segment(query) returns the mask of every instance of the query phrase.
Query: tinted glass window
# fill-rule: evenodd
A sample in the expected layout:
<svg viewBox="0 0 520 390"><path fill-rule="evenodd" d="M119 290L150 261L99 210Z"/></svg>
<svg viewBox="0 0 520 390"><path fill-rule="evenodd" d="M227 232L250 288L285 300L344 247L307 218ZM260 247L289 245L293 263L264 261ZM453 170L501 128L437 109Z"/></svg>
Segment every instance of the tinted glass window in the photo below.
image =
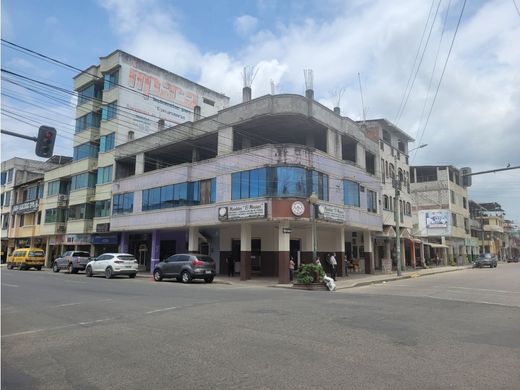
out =
<svg viewBox="0 0 520 390"><path fill-rule="evenodd" d="M28 256L44 256L44 252L42 251L33 251L29 252Z"/></svg>
<svg viewBox="0 0 520 390"><path fill-rule="evenodd" d="M136 260L134 256L130 255L117 255L118 259L123 260L129 261L134 260Z"/></svg>
<svg viewBox="0 0 520 390"><path fill-rule="evenodd" d="M197 258L199 260L204 262L208 262L210 263L215 261L209 256L202 255L198 255Z"/></svg>
<svg viewBox="0 0 520 390"><path fill-rule="evenodd" d="M73 256L80 257L90 257L90 253L86 252L75 252Z"/></svg>

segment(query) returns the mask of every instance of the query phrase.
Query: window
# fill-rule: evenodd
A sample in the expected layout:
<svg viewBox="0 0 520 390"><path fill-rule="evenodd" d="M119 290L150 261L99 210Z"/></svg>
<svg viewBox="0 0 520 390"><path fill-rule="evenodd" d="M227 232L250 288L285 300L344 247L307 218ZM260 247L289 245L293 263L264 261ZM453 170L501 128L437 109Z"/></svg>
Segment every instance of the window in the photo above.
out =
<svg viewBox="0 0 520 390"><path fill-rule="evenodd" d="M373 191L369 190L367 190L367 210L370 212L377 213L377 193Z"/></svg>
<svg viewBox="0 0 520 390"><path fill-rule="evenodd" d="M454 213L451 214L452 218L452 224L453 226L457 226L457 215Z"/></svg>
<svg viewBox="0 0 520 390"><path fill-rule="evenodd" d="M12 191L6 191L1 194L1 200L0 205L3 206L7 207L10 206L11 202L11 195Z"/></svg>
<svg viewBox="0 0 520 390"><path fill-rule="evenodd" d="M469 222L468 218L464 218L464 223L465 231L468 235L470 232Z"/></svg>
<svg viewBox="0 0 520 390"><path fill-rule="evenodd" d="M112 165L104 167L102 167L98 168L97 173L97 183L98 185L108 183L112 181Z"/></svg>
<svg viewBox="0 0 520 390"><path fill-rule="evenodd" d="M389 131L384 129L383 128L382 134L383 132L383 140L389 144L391 144L391 135Z"/></svg>
<svg viewBox="0 0 520 390"><path fill-rule="evenodd" d="M455 199L456 200L454 191L452 190L450 190L450 194L451 202L452 204L456 204L456 203Z"/></svg>
<svg viewBox="0 0 520 390"><path fill-rule="evenodd" d="M215 105L215 101L209 99L204 97L203 99L203 103L207 104L211 106L214 106Z"/></svg>
<svg viewBox="0 0 520 390"><path fill-rule="evenodd" d="M95 173L88 172L73 176L71 182L71 191L72 191L84 188L92 188L95 186L96 178L96 173Z"/></svg>
<svg viewBox="0 0 520 390"><path fill-rule="evenodd" d="M304 168L292 167L275 167L276 181L276 196L292 196L303 197L307 196L306 171Z"/></svg>
<svg viewBox="0 0 520 390"><path fill-rule="evenodd" d="M49 197L57 195L59 192L60 186L60 182L59 180L55 180L57 181L48 182L47 187L47 196Z"/></svg>
<svg viewBox="0 0 520 390"><path fill-rule="evenodd" d="M103 91L107 91L114 87L118 85L119 77L119 69L108 74L104 74L104 80Z"/></svg>
<svg viewBox="0 0 520 390"><path fill-rule="evenodd" d="M133 206L134 192L130 193L117 194L113 196L113 208L112 213L113 215L129 213L133 213Z"/></svg>
<svg viewBox="0 0 520 390"><path fill-rule="evenodd" d="M384 142L380 140L379 143L381 152L382 151L384 151Z"/></svg>
<svg viewBox="0 0 520 390"><path fill-rule="evenodd" d="M110 205L111 201L109 200L104 200L100 201L95 201L95 206L94 217L106 217L110 216Z"/></svg>
<svg viewBox="0 0 520 390"><path fill-rule="evenodd" d="M146 211L190 205L197 205L214 203L216 198L216 178L193 182L186 182L143 190L142 193L142 210Z"/></svg>
<svg viewBox="0 0 520 390"><path fill-rule="evenodd" d="M366 173L375 174L375 170L376 162L375 155L367 151L365 153L366 171L368 172Z"/></svg>
<svg viewBox="0 0 520 390"><path fill-rule="evenodd" d="M411 205L408 201L406 204L406 215L411 216Z"/></svg>
<svg viewBox="0 0 520 390"><path fill-rule="evenodd" d="M395 179L395 169L393 164L391 162L389 165L389 169L390 177L393 179Z"/></svg>
<svg viewBox="0 0 520 390"><path fill-rule="evenodd" d="M101 90L100 85L95 84L91 84L91 85L77 91L78 95L78 105L80 105L86 102L90 101L94 99L101 99Z"/></svg>
<svg viewBox="0 0 520 390"><path fill-rule="evenodd" d="M389 166L388 161L385 161L385 173L386 177L389 177L390 176L389 171Z"/></svg>
<svg viewBox="0 0 520 390"><path fill-rule="evenodd" d="M312 191L317 195L319 199L325 200L329 200L328 189L329 185L328 184L328 175L316 171L312 171Z"/></svg>
<svg viewBox="0 0 520 390"><path fill-rule="evenodd" d="M135 135L134 131L128 131L127 137L127 141L131 141L134 140Z"/></svg>
<svg viewBox="0 0 520 390"><path fill-rule="evenodd" d="M20 214L19 217L19 227L23 227L24 225L25 216L24 214Z"/></svg>
<svg viewBox="0 0 520 390"><path fill-rule="evenodd" d="M47 209L45 212L45 217L44 222L46 223L65 222L67 218L67 210L59 208L56 208L52 209Z"/></svg>
<svg viewBox="0 0 520 390"><path fill-rule="evenodd" d="M387 195L383 195L383 207L385 210L389 210L389 197Z"/></svg>
<svg viewBox="0 0 520 390"><path fill-rule="evenodd" d="M353 138L343 135L342 138L342 159L346 161L349 161L355 163L357 162L357 141Z"/></svg>
<svg viewBox="0 0 520 390"><path fill-rule="evenodd" d="M2 214L2 225L1 229L4 230L8 229L9 223L9 213L6 213Z"/></svg>
<svg viewBox="0 0 520 390"><path fill-rule="evenodd" d="M74 152L73 153L73 159L74 161L78 161L87 158L92 158L90 157L96 158L98 155L98 145L93 143L84 143L73 148Z"/></svg>
<svg viewBox="0 0 520 390"><path fill-rule="evenodd" d="M466 209L467 209L467 198L465 197L463 197L463 208Z"/></svg>
<svg viewBox="0 0 520 390"><path fill-rule="evenodd" d="M107 152L111 150L115 147L115 133L110 133L110 134L103 136L100 137L99 152L102 153Z"/></svg>
<svg viewBox="0 0 520 390"><path fill-rule="evenodd" d="M37 186L33 186L28 188L27 189L25 193L24 200L25 201L27 201L36 200L38 196L39 191L39 187Z"/></svg>
<svg viewBox="0 0 520 390"><path fill-rule="evenodd" d="M99 128L100 126L101 115L100 112L91 112L81 117L76 119L75 132L76 133L82 132L83 131L89 128Z"/></svg>
<svg viewBox="0 0 520 390"><path fill-rule="evenodd" d="M381 158L381 175L382 183L385 184L385 160Z"/></svg>
<svg viewBox="0 0 520 390"><path fill-rule="evenodd" d="M89 219L93 218L94 210L94 204L90 203L87 203L83 204L75 205L68 208L68 220L72 220Z"/></svg>
<svg viewBox="0 0 520 390"><path fill-rule="evenodd" d="M102 120L110 120L116 117L117 115L117 101L113 102L102 106Z"/></svg>
<svg viewBox="0 0 520 390"><path fill-rule="evenodd" d="M345 180L343 181L344 185L344 204L359 207L360 205L359 184L355 182L349 180Z"/></svg>

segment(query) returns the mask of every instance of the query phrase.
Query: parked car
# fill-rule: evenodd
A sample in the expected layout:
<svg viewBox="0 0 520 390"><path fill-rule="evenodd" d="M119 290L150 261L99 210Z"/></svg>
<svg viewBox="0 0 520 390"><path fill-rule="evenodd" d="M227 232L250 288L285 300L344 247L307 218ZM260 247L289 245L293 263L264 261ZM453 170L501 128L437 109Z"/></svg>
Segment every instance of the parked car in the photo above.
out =
<svg viewBox="0 0 520 390"><path fill-rule="evenodd" d="M213 282L216 273L215 268L215 262L209 255L195 254L175 254L164 260L161 260L156 266L153 272L154 280L158 282L165 278L174 278L184 283L188 283L195 279L202 279L207 283Z"/></svg>
<svg viewBox="0 0 520 390"><path fill-rule="evenodd" d="M485 254L478 257L474 264L474 267L481 268L485 266L489 266L490 268L497 267L497 260L496 256L494 256L488 253Z"/></svg>
<svg viewBox="0 0 520 390"><path fill-rule="evenodd" d="M510 263L518 263L520 260L520 256L513 256L515 257L508 258L507 262Z"/></svg>
<svg viewBox="0 0 520 390"><path fill-rule="evenodd" d="M86 266L94 257L91 257L89 252L83 251L67 251L62 255L54 260L52 268L54 272L58 272L63 269L67 269L69 273L76 273L81 270L81 271L85 270Z"/></svg>
<svg viewBox="0 0 520 390"><path fill-rule="evenodd" d="M90 261L86 266L86 276L91 277L96 274L103 274L108 279L109 279L116 275L127 275L131 278L135 278L138 268L138 263L134 255L125 253L105 253Z"/></svg>
<svg viewBox="0 0 520 390"><path fill-rule="evenodd" d="M8 257L7 262L7 268L12 269L17 266L19 270L26 270L24 269L34 268L40 271L45 262L45 255L43 250L39 248L23 248L21 249L15 249L11 256Z"/></svg>

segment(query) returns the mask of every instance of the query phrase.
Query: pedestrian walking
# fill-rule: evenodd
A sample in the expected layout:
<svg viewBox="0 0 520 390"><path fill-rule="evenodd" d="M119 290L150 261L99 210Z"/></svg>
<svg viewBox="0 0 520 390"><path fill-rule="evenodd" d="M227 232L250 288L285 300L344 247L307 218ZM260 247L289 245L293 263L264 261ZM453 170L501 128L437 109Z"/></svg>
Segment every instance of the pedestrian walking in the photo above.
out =
<svg viewBox="0 0 520 390"><path fill-rule="evenodd" d="M336 275L337 261L335 257L336 254L334 253L332 254L331 254L329 258L329 262L331 269L331 277L335 282L336 280Z"/></svg>
<svg viewBox="0 0 520 390"><path fill-rule="evenodd" d="M235 262L233 257L232 256L228 256L226 260L228 267L228 276L233 277L234 275Z"/></svg>
<svg viewBox="0 0 520 390"><path fill-rule="evenodd" d="M295 263L292 256L291 257L289 263L289 279L292 283L293 280L295 267Z"/></svg>

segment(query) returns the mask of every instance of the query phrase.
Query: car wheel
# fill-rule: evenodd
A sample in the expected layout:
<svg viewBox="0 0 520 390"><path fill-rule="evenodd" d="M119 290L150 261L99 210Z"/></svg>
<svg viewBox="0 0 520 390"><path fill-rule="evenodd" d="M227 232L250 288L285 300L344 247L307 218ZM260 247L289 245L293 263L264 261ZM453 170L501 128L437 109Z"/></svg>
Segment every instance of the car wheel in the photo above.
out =
<svg viewBox="0 0 520 390"><path fill-rule="evenodd" d="M58 272L60 271L60 267L59 269L57 262L54 262L53 265L53 272L57 273Z"/></svg>
<svg viewBox="0 0 520 390"><path fill-rule="evenodd" d="M92 269L89 265L86 269L86 275L87 277L91 277L93 276Z"/></svg>
<svg viewBox="0 0 520 390"><path fill-rule="evenodd" d="M154 270L153 277L156 282L158 282L162 281L163 278L162 273L159 269L155 269L157 270Z"/></svg>
<svg viewBox="0 0 520 390"><path fill-rule="evenodd" d="M25 267L21 264L19 265L18 266L19 271L21 271L25 270Z"/></svg>
<svg viewBox="0 0 520 390"><path fill-rule="evenodd" d="M137 274L133 273L128 275L130 279L131 278L135 278L137 276L135 275Z"/></svg>
<svg viewBox="0 0 520 390"><path fill-rule="evenodd" d="M41 271L42 267L43 266L39 266L35 267L37 269L35 270Z"/></svg>
<svg viewBox="0 0 520 390"><path fill-rule="evenodd" d="M182 282L182 278L179 276L177 277L176 278L177 283L178 282Z"/></svg>
<svg viewBox="0 0 520 390"><path fill-rule="evenodd" d="M12 264L7 264L7 269L13 270L12 269L14 268Z"/></svg>
<svg viewBox="0 0 520 390"><path fill-rule="evenodd" d="M112 278L113 274L113 271L111 267L107 267L105 270L105 278L108 279Z"/></svg>
<svg viewBox="0 0 520 390"><path fill-rule="evenodd" d="M207 283L212 283L214 279L213 275L212 277L208 277L204 278L204 281Z"/></svg>
<svg viewBox="0 0 520 390"><path fill-rule="evenodd" d="M181 275L181 278L183 283L187 283L191 282L192 279L191 274L187 271L183 271Z"/></svg>

